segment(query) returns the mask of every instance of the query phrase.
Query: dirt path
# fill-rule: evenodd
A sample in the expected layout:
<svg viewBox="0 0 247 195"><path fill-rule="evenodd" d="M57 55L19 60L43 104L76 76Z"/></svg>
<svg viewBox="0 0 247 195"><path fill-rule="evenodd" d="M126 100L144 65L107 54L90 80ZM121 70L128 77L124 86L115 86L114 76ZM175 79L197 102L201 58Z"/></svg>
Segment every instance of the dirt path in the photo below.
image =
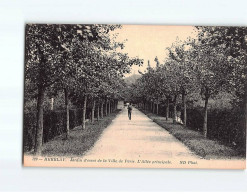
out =
<svg viewBox="0 0 247 195"><path fill-rule="evenodd" d="M105 129L100 139L96 142L94 147L89 151L86 154L83 158L86 159L112 158L117 159L129 159L162 160L173 159L186 160L186 159L195 160L200 158L194 154L183 144L161 127L155 123L144 114L138 110L134 108L132 112L132 120L129 120L127 116L127 110L128 109L124 108L107 129Z"/></svg>

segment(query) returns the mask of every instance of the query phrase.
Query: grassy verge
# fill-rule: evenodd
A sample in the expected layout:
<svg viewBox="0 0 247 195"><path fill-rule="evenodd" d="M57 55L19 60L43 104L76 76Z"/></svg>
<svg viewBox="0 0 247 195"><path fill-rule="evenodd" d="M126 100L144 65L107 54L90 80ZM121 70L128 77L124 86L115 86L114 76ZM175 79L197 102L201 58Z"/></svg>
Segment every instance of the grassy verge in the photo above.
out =
<svg viewBox="0 0 247 195"><path fill-rule="evenodd" d="M92 148L95 143L99 138L106 127L111 124L112 120L116 117L120 110L118 110L114 112L105 117L104 118L94 122L94 124L90 122L87 123L86 128L85 130L82 130L81 126L79 126L70 131L70 135L68 139L64 139L63 136L59 136L43 145L42 154L44 156L81 156L87 151Z"/></svg>
<svg viewBox="0 0 247 195"><path fill-rule="evenodd" d="M140 110L150 118L156 123L168 131L175 137L183 143L192 151L201 157L205 158L206 159L223 159L238 158L242 158L243 156L237 151L229 147L222 144L215 140L211 140L203 137L203 135L199 132L195 131L183 126L180 124L173 124L172 122L172 118L167 121L166 121L165 117L158 116L152 113L142 110Z"/></svg>

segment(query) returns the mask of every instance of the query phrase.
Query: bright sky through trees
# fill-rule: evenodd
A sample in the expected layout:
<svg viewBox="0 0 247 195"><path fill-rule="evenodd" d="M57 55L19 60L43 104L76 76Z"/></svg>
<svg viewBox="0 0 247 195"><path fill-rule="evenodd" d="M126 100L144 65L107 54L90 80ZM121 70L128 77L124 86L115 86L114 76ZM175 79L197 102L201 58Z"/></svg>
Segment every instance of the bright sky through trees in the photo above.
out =
<svg viewBox="0 0 247 195"><path fill-rule="evenodd" d="M136 66L132 66L132 71L130 74L136 73L137 75L139 69L142 72L146 70L147 65L147 61L150 60L151 66L155 66L154 60L156 55L162 64L167 54L165 50L167 46L170 47L176 40L179 37L180 40L186 40L189 36L194 38L197 33L195 28L191 26L175 26L141 25L123 25L121 29L117 29L114 33L119 33L117 39L119 41L123 41L127 39L125 45L124 52L129 54L129 56L133 57L137 56L142 59L144 59L144 65L141 67Z"/></svg>

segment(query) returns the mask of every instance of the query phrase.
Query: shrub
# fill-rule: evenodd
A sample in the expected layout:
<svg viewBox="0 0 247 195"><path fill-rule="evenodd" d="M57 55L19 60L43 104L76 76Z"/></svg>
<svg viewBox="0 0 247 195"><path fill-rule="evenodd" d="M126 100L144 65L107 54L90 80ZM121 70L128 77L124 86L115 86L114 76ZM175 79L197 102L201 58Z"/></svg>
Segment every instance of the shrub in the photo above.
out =
<svg viewBox="0 0 247 195"><path fill-rule="evenodd" d="M33 113L26 113L24 114L23 129L23 150L26 151L30 151L34 147L35 141L36 123L36 113L32 112Z"/></svg>
<svg viewBox="0 0 247 195"><path fill-rule="evenodd" d="M44 119L43 126L44 124L43 137L43 143L45 143L53 139L57 136L61 135L66 132L66 112L67 111L64 110L60 111L46 111L44 114ZM33 149L35 145L36 123L37 118L36 117L36 112L31 112L27 113L24 113L23 140L23 148L24 152L29 151ZM70 129L72 129L77 126L81 125L82 121L82 117L83 109L75 109L69 111L70 113Z"/></svg>
<svg viewBox="0 0 247 195"><path fill-rule="evenodd" d="M187 109L187 126L193 129L198 131L202 131L203 123L203 109L199 108L195 108L193 109ZM183 119L183 111L182 113L182 121Z"/></svg>
<svg viewBox="0 0 247 195"><path fill-rule="evenodd" d="M242 122L244 117L243 112L242 114L240 110L226 109L222 110L216 109L210 109L208 112L208 124L207 122L208 130L208 138L212 139L216 139L225 143L229 144L236 143L234 144L239 145L244 144L240 142L242 142L241 136L241 132L244 127ZM202 132L203 120L203 109L199 108L194 108L192 109L188 109L187 112L187 125L191 128Z"/></svg>
<svg viewBox="0 0 247 195"><path fill-rule="evenodd" d="M57 136L62 134L66 132L66 112L64 111L50 111L44 114L44 126L43 137L43 141L44 143L47 142Z"/></svg>
<svg viewBox="0 0 247 195"><path fill-rule="evenodd" d="M76 127L77 126L81 125L82 123L82 117L83 109L74 109L69 111L70 113L70 129L72 129Z"/></svg>

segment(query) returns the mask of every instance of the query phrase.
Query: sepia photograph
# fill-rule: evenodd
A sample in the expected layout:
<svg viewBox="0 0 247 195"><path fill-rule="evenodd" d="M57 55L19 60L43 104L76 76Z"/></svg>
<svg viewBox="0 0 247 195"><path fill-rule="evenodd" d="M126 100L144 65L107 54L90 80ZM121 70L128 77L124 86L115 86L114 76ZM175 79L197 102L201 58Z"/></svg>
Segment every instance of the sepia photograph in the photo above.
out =
<svg viewBox="0 0 247 195"><path fill-rule="evenodd" d="M156 168L209 169L246 169L246 122L247 80L246 75L247 27L237 26L182 26L148 25L94 24L47 24L27 23L25 27L24 88L23 117L23 165L30 167L94 167L117 168Z"/></svg>

